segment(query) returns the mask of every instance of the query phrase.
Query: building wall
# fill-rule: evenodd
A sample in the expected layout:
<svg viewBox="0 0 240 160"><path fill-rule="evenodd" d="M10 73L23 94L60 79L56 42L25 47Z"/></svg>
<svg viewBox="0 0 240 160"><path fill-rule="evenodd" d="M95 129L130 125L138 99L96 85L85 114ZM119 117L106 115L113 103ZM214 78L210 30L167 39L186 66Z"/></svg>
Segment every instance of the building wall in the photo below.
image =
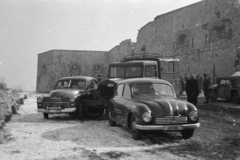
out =
<svg viewBox="0 0 240 160"><path fill-rule="evenodd" d="M143 52L148 53L158 53L165 57L173 57L181 59L181 72L191 74L191 73L198 74L209 73L213 79L214 75L221 76L226 76L231 74L238 70L239 70L240 46L240 0L204 0L199 2L156 17L154 21L150 22L141 28L138 34L135 52L139 53Z"/></svg>
<svg viewBox="0 0 240 160"><path fill-rule="evenodd" d="M120 61L125 55L134 54L134 45L136 44L130 41L132 40L128 39L123 41L118 45L109 51L87 51L75 50L77 51L71 50L53 50L38 54L38 62L37 81L36 90L39 92L48 92L52 90L57 80L63 77L70 76L79 76L77 75L85 76L89 76L97 78L99 74L103 78L107 78L108 70L108 66L110 62Z"/></svg>
<svg viewBox="0 0 240 160"><path fill-rule="evenodd" d="M54 80L52 75L53 73L53 51L49 51L39 54L38 55L38 59L37 76L37 80L36 91L41 92L47 92L51 87L52 89L52 81Z"/></svg>
<svg viewBox="0 0 240 160"><path fill-rule="evenodd" d="M70 76L89 76L97 78L98 75L100 75L104 78L108 77L107 76L108 60L108 52L102 51L84 51L62 50L52 50L38 55L38 66L37 91L40 92L48 92L52 90L57 80L63 77Z"/></svg>
<svg viewBox="0 0 240 160"><path fill-rule="evenodd" d="M123 41L118 45L113 48L109 51L109 60L110 64L112 62L120 61L124 56L134 54L134 51L135 43L131 42L131 39L126 39L128 40Z"/></svg>

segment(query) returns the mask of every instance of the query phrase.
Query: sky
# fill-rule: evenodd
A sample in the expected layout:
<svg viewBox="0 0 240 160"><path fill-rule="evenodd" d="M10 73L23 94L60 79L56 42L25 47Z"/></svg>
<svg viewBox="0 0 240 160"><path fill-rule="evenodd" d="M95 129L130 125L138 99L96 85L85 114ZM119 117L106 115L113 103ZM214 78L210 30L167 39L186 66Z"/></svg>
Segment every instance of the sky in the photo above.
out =
<svg viewBox="0 0 240 160"><path fill-rule="evenodd" d="M201 0L0 0L0 78L4 80L8 87L15 89L20 87L31 92L36 90L37 70L37 58L38 54L54 49L74 50L108 51L124 40L129 39L136 43L138 30L157 16L197 2Z"/></svg>

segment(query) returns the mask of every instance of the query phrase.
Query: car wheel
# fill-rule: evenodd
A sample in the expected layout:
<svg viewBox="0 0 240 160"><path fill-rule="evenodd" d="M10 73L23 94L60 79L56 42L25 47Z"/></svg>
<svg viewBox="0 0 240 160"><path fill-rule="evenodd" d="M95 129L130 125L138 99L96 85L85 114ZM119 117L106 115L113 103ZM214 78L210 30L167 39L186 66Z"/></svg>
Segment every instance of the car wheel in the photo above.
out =
<svg viewBox="0 0 240 160"><path fill-rule="evenodd" d="M237 104L240 102L239 96L237 92L234 92L232 95L232 99L231 97L232 103Z"/></svg>
<svg viewBox="0 0 240 160"><path fill-rule="evenodd" d="M131 118L131 130L132 136L134 140L138 140L142 138L142 135L140 130L136 129L136 119L133 115Z"/></svg>
<svg viewBox="0 0 240 160"><path fill-rule="evenodd" d="M210 90L209 97L210 102L211 101L215 101L217 98L212 90L211 92Z"/></svg>
<svg viewBox="0 0 240 160"><path fill-rule="evenodd" d="M103 112L104 112L104 108L98 108L94 106L83 106L84 115L88 118L92 119L96 119L102 116Z"/></svg>
<svg viewBox="0 0 240 160"><path fill-rule="evenodd" d="M111 112L108 112L108 121L110 126L116 126L116 122L111 119Z"/></svg>
<svg viewBox="0 0 240 160"><path fill-rule="evenodd" d="M105 108L106 119L107 118L109 118L109 109L107 105Z"/></svg>
<svg viewBox="0 0 240 160"><path fill-rule="evenodd" d="M79 120L83 120L84 119L83 112L83 108L81 103L80 104L79 102L78 107L76 111L78 113L76 113L78 121Z"/></svg>
<svg viewBox="0 0 240 160"><path fill-rule="evenodd" d="M49 119L48 113L43 113L44 119Z"/></svg>
<svg viewBox="0 0 240 160"><path fill-rule="evenodd" d="M181 136L182 134L183 139L188 139L192 137L194 133L194 129L191 129L187 130L181 131Z"/></svg>

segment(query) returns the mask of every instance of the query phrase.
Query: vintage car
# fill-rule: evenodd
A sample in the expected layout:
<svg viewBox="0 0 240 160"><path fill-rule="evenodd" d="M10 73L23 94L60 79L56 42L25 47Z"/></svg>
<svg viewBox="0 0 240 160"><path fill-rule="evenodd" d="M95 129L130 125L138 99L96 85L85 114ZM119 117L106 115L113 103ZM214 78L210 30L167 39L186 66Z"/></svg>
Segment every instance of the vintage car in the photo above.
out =
<svg viewBox="0 0 240 160"><path fill-rule="evenodd" d="M216 83L217 81L217 83L211 86L210 85L209 92L210 96L209 94L210 101L213 101L217 99L217 98L221 98L231 100L231 102L236 104L240 103L240 76L238 75L233 75L231 76L225 77L221 77L217 78Z"/></svg>
<svg viewBox="0 0 240 160"><path fill-rule="evenodd" d="M121 81L117 84L114 95L109 101L108 118L110 126L114 126L117 124L130 128L132 135L133 139L137 140L142 138L142 132L153 131L159 131L166 132L175 131L180 132L185 140L193 136L195 128L200 127L199 119L197 109L193 104L177 99L175 92L171 84L165 80L149 78L134 78Z"/></svg>
<svg viewBox="0 0 240 160"><path fill-rule="evenodd" d="M42 97L38 97L37 100L37 107L38 112L43 112L43 115L45 119L49 118L48 114L54 114L67 113L71 114L76 115L78 119L83 119L84 116L88 118L96 118L100 117L103 113L104 109L104 105L98 105L99 100L91 101L95 98L97 97L92 94L91 90L95 91L97 89L98 85L98 84L97 80L91 77L83 76L77 76L73 77L65 77L58 80L53 90L50 92L48 96Z"/></svg>

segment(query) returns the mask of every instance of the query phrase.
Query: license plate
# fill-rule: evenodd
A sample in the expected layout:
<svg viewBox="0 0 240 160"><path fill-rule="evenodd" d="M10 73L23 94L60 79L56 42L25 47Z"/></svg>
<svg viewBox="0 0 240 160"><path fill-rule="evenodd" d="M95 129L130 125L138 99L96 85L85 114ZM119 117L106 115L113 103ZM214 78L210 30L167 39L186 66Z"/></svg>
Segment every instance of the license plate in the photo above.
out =
<svg viewBox="0 0 240 160"><path fill-rule="evenodd" d="M177 126L164 126L164 130L183 130L183 126L179 125L175 125Z"/></svg>
<svg viewBox="0 0 240 160"><path fill-rule="evenodd" d="M50 107L47 109L52 110L59 110L59 107Z"/></svg>
<svg viewBox="0 0 240 160"><path fill-rule="evenodd" d="M61 111L59 110L48 110L49 113L56 113L57 111L57 113Z"/></svg>

